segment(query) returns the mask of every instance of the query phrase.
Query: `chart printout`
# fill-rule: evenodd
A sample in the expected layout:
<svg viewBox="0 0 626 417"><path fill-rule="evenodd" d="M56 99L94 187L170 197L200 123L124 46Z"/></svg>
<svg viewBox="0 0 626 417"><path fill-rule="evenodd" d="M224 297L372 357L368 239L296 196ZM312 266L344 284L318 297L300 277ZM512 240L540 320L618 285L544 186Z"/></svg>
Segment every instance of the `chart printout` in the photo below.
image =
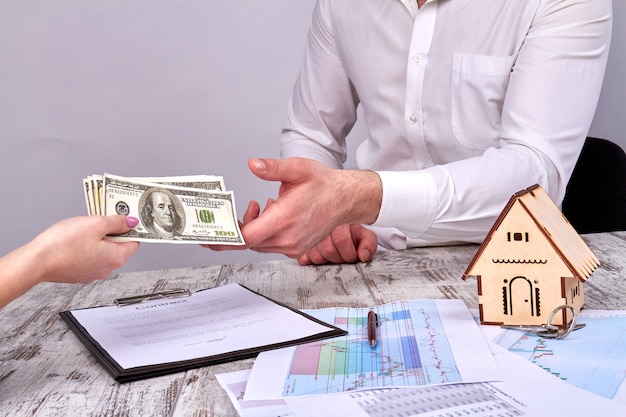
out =
<svg viewBox="0 0 626 417"><path fill-rule="evenodd" d="M327 395L321 401L319 396L291 396L276 400L263 400L245 401L250 370L239 371L215 376L228 395L241 417L403 417L411 416L416 417L517 417L560 416L577 417L600 416L626 416L626 406L588 392L551 375L529 361L495 344L490 343L494 358L503 375L502 382L433 385L408 388L382 388Z"/></svg>
<svg viewBox="0 0 626 417"><path fill-rule="evenodd" d="M413 300L385 304L373 308L378 316L378 340L374 349L370 347L367 329L368 308L333 308L318 310L307 310L308 314L328 323L348 331L348 335L270 352L263 352L257 359L253 368L246 393L253 392L249 398L265 398L272 397L265 386L274 384L267 378L267 370L271 368L274 374L282 374L280 397L334 393L381 387L403 387L466 382L470 379L486 380L501 377L486 343L464 303L459 300ZM483 375L477 376L476 369L463 373L469 368L482 366ZM284 365L275 365L274 360L281 364L287 363L285 373L275 369L282 369ZM264 385L261 391L255 391L260 385Z"/></svg>
<svg viewBox="0 0 626 417"><path fill-rule="evenodd" d="M532 333L509 330L501 333L494 341L511 352L523 357L548 372L578 387L609 399L626 403L626 311L608 311L582 310L576 323L585 323L585 327L572 333L565 338L560 340L543 338Z"/></svg>

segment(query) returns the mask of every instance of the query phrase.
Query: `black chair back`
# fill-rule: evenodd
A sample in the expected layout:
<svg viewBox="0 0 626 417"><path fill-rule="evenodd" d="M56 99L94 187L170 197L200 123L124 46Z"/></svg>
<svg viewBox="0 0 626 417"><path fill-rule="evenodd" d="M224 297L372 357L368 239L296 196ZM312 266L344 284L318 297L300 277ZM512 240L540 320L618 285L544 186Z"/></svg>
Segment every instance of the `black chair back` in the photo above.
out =
<svg viewBox="0 0 626 417"><path fill-rule="evenodd" d="M562 207L562 212L579 234L589 233L619 231L626 230L626 154L620 146L608 140L588 136L567 187Z"/></svg>

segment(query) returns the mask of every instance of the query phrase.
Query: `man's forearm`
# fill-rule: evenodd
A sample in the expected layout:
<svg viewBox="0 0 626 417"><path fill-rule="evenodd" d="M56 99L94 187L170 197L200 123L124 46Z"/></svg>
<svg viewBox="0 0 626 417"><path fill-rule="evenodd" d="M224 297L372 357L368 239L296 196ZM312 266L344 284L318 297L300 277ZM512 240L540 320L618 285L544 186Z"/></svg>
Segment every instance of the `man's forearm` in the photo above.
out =
<svg viewBox="0 0 626 417"><path fill-rule="evenodd" d="M379 213L382 201L382 183L380 177L376 172L364 170L339 170L337 174L341 177L340 185L338 189L338 196L349 196L347 202L350 206L349 210L345 213L344 224L371 224L375 222Z"/></svg>

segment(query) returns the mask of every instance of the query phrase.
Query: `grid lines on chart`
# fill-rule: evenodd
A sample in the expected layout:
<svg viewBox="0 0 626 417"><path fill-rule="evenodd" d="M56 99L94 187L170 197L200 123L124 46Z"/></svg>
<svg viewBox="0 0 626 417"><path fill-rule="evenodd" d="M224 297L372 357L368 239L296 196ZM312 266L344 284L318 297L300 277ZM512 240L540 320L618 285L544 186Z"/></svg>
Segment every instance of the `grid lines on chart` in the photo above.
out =
<svg viewBox="0 0 626 417"><path fill-rule="evenodd" d="M327 309L315 311L316 317L348 331L349 335L298 346L295 350L283 392L285 396L318 394L351 391L368 388L396 386L418 386L460 381L460 376L444 331L435 303L431 300L416 300L383 305L375 308L379 320L377 348L371 349L367 335L367 314L370 309Z"/></svg>

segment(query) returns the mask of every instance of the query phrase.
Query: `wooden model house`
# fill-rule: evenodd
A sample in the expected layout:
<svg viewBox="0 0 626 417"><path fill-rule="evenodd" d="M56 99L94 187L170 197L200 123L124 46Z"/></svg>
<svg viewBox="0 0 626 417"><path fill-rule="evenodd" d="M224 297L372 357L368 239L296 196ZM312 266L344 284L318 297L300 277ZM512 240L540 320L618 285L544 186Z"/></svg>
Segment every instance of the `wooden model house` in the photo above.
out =
<svg viewBox="0 0 626 417"><path fill-rule="evenodd" d="M584 303L583 283L599 265L598 260L548 195L538 184L513 195L490 231L463 275L464 280L471 276L477 276L480 319L482 324L523 325L545 325L549 316L555 308L564 305L572 306L575 312L579 312ZM565 308L551 320L553 325L565 325L572 319L570 310Z"/></svg>

